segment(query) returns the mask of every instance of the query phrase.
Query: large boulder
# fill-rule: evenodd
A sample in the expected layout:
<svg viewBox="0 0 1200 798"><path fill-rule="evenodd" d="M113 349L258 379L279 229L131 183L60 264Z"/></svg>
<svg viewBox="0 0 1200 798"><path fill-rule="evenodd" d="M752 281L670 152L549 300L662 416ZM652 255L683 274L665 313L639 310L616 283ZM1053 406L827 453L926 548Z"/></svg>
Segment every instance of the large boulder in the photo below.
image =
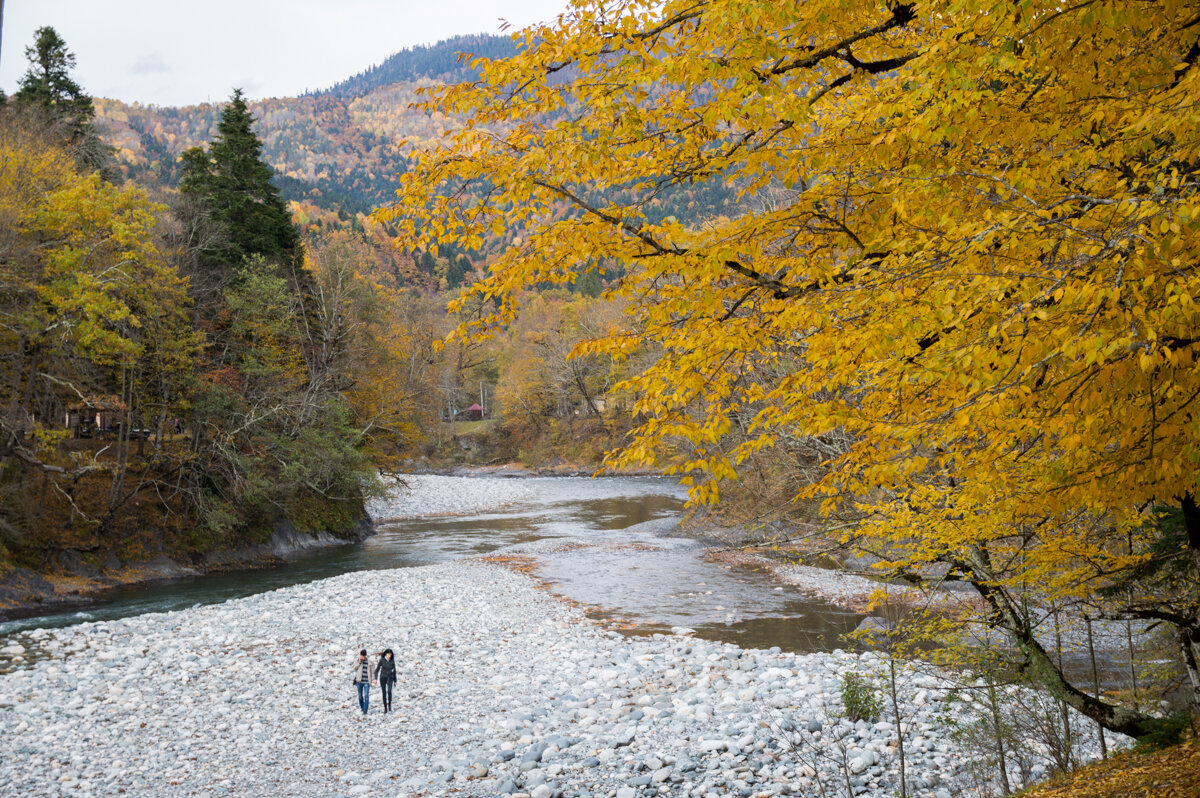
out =
<svg viewBox="0 0 1200 798"><path fill-rule="evenodd" d="M855 640L861 645L871 648L884 645L888 636L894 628L895 624L887 619L875 616L868 616L861 621L852 634Z"/></svg>

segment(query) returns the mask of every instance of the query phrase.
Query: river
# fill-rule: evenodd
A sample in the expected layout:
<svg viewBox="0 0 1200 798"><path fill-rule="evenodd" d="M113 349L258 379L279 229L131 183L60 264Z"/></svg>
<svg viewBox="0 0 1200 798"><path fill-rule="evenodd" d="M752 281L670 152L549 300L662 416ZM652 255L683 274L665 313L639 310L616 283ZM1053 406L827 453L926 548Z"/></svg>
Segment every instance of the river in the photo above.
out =
<svg viewBox="0 0 1200 798"><path fill-rule="evenodd" d="M0 622L0 648L6 638L22 639L26 630L175 610L223 601L354 571L427 565L454 558L520 554L531 558L532 571L552 592L586 607L588 614L630 635L689 629L698 637L753 647L776 646L798 652L829 650L843 645L838 637L854 629L862 617L825 602L809 599L753 567L722 565L704 557L704 547L693 540L656 535L683 510L684 491L665 478L522 478L525 497L498 508L464 515L419 517L379 522L376 535L363 542L306 552L279 567L180 579L119 589L94 606ZM471 491L472 480L464 477L461 489Z"/></svg>

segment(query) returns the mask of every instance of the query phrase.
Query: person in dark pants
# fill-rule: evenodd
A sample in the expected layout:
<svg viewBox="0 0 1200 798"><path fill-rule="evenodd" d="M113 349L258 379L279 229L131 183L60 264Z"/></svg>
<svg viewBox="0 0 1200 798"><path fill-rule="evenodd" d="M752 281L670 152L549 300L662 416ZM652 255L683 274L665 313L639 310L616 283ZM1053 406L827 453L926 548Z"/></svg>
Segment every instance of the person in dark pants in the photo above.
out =
<svg viewBox="0 0 1200 798"><path fill-rule="evenodd" d="M368 713L370 690L372 680L366 649L362 649L355 663L353 682L357 689L359 704L364 716Z"/></svg>
<svg viewBox="0 0 1200 798"><path fill-rule="evenodd" d="M374 675L380 686L385 713L391 711L392 704L393 688L397 680L393 651L389 648L383 651L380 656L374 671Z"/></svg>

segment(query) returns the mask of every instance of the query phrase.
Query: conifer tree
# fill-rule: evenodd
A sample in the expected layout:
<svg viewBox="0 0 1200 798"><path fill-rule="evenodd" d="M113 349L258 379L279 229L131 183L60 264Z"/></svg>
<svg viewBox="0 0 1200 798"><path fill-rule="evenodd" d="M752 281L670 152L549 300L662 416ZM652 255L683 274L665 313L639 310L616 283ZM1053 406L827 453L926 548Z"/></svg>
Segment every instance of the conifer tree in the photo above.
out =
<svg viewBox="0 0 1200 798"><path fill-rule="evenodd" d="M254 121L240 89L236 89L219 122L218 135L206 153L198 147L185 151L181 157L180 191L195 198L221 229L222 244L210 255L212 260L229 265L239 263L249 257L260 256L270 261L291 262L298 256L299 238L277 188L270 182L274 172L262 158L262 144L252 127Z"/></svg>
<svg viewBox="0 0 1200 798"><path fill-rule="evenodd" d="M102 140L91 123L95 113L92 99L69 74L76 64L75 55L68 50L65 42L52 27L44 26L36 31L34 45L24 48L30 67L20 81L20 88L14 98L20 105L40 110L57 129L52 132L63 140L72 152L78 166L89 171L98 170L104 179L111 180L113 175L110 169L112 148Z"/></svg>
<svg viewBox="0 0 1200 798"><path fill-rule="evenodd" d="M70 76L69 71L76 66L76 56L67 49L66 44L53 27L45 26L37 30L34 45L25 48L26 56L30 63L30 67L20 81L20 88L15 97L18 101L41 106L69 118L75 127L81 129L88 124L95 114L91 98Z"/></svg>

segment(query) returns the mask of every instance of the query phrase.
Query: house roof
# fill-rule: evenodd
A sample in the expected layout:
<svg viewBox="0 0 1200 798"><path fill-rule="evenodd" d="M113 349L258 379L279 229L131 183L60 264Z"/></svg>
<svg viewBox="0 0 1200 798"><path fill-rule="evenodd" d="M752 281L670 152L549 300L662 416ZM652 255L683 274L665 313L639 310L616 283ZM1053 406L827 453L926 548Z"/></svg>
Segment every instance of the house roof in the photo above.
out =
<svg viewBox="0 0 1200 798"><path fill-rule="evenodd" d="M119 398L114 395L90 395L84 397L79 401L66 406L69 411L78 411L88 409L93 410L122 412L128 410L128 406Z"/></svg>

